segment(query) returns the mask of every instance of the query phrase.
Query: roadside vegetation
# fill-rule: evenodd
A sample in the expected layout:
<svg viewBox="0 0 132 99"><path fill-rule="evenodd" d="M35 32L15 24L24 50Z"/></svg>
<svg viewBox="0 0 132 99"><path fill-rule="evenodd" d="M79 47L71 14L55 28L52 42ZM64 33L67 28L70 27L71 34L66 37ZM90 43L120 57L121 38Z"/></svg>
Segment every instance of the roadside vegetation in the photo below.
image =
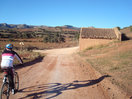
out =
<svg viewBox="0 0 132 99"><path fill-rule="evenodd" d="M42 54L36 52L23 50L24 51L19 50L15 50L20 56L22 59L25 65L25 63L27 63L31 62L37 59L42 58L46 55ZM18 65L20 65L19 61L16 59L15 59L14 64L17 68ZM0 50L0 55L2 52L2 50ZM0 67L0 72L2 72L1 68ZM1 60L1 55L0 57L0 62Z"/></svg>
<svg viewBox="0 0 132 99"><path fill-rule="evenodd" d="M93 47L90 47L83 51L78 54L86 60L86 62L87 62L91 64L96 70L103 74L107 74L113 76L110 79L112 83L117 85L129 94L131 95L132 93L132 40L128 40L130 41L126 41L120 42L118 41L110 43L106 45L102 45Z"/></svg>

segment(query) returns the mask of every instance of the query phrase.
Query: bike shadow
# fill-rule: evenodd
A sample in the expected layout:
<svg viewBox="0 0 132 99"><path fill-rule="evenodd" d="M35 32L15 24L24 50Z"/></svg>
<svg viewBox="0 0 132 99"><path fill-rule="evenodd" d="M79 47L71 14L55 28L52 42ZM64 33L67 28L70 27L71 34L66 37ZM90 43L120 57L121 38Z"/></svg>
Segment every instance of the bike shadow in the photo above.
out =
<svg viewBox="0 0 132 99"><path fill-rule="evenodd" d="M59 83L51 83L45 84L34 86L29 87L25 88L19 90L19 92L26 93L30 92L30 94L27 94L27 96L19 98L20 99L27 99L25 98L30 99L28 98L37 99L44 97L46 97L46 99L50 99L56 97L61 94L63 93L63 91L78 89L79 88L91 86L97 84L103 80L103 79L107 77L112 77L108 75L105 75L98 78L99 79L89 80L79 81L77 80L70 83L63 83L65 84Z"/></svg>

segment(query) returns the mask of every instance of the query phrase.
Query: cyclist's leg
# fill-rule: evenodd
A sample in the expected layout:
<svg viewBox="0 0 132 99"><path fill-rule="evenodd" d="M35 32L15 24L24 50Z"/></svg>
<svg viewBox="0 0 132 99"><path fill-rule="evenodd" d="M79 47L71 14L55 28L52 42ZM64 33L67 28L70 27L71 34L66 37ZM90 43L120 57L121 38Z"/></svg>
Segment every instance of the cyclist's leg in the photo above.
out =
<svg viewBox="0 0 132 99"><path fill-rule="evenodd" d="M14 89L14 80L13 82L14 78L13 80L14 76L13 70L12 67L9 71L9 85L11 89Z"/></svg>

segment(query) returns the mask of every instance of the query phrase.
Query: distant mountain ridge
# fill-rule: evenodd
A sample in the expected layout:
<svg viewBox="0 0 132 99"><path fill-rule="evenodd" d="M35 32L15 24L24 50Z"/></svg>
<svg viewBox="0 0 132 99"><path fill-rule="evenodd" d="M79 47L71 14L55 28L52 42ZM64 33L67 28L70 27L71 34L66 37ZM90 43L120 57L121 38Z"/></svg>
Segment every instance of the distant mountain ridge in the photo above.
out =
<svg viewBox="0 0 132 99"><path fill-rule="evenodd" d="M0 29L4 29L13 28L19 28L23 29L24 28L32 28L34 27L29 25L23 24L16 24L18 25L14 24L10 24L4 23L0 23Z"/></svg>
<svg viewBox="0 0 132 99"><path fill-rule="evenodd" d="M50 26L41 25L41 26L30 25L24 24L10 24L4 23L0 23L0 29L4 29L13 28L23 29L28 28L36 28L37 26L37 28L50 27ZM69 25L65 25L63 26L57 26L55 27L68 28L66 29L71 29L80 30L78 29L80 28Z"/></svg>

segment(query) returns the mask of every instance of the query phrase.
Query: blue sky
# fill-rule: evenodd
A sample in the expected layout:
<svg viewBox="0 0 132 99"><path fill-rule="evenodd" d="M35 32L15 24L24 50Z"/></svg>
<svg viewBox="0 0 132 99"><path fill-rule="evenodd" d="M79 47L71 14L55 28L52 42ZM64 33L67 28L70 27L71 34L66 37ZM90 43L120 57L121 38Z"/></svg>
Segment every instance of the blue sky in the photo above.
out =
<svg viewBox="0 0 132 99"><path fill-rule="evenodd" d="M122 28L128 26L132 25L132 0L0 0L0 23L17 24L39 25L55 26L72 25L78 27L88 27L93 26L99 28L112 28L118 26Z"/></svg>

